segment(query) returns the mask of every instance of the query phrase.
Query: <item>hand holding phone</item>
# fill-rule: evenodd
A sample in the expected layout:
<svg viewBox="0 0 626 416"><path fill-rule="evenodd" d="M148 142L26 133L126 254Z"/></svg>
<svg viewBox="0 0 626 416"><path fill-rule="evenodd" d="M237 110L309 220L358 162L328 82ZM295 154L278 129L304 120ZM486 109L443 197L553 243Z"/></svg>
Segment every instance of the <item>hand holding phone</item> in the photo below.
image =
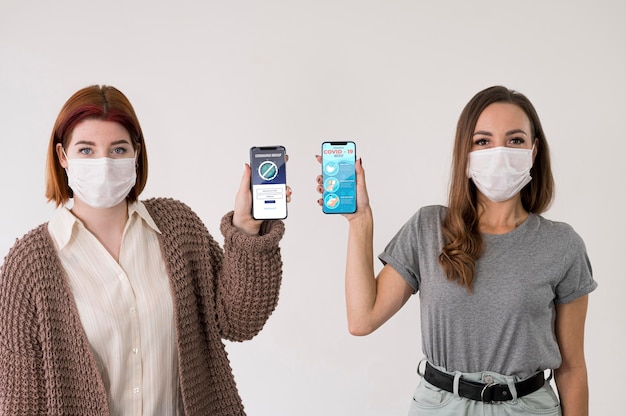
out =
<svg viewBox="0 0 626 416"><path fill-rule="evenodd" d="M261 147L251 147L250 152L251 180L252 206L252 214L253 218L258 220L271 219L285 219L287 216L287 196L286 173L286 151L284 146L263 146Z"/></svg>
<svg viewBox="0 0 626 416"><path fill-rule="evenodd" d="M322 143L322 184L323 188L322 201L323 212L327 214L346 214L356 212L356 174L355 170L356 156L356 146L354 142L350 141L328 141Z"/></svg>

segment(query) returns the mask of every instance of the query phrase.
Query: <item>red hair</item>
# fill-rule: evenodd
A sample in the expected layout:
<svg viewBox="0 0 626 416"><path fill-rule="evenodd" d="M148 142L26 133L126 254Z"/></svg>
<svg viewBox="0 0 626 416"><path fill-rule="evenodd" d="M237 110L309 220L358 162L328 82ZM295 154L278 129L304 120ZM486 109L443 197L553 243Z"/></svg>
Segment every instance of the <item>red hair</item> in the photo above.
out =
<svg viewBox="0 0 626 416"><path fill-rule="evenodd" d="M121 125L128 131L135 151L139 153L137 161L137 179L127 198L131 202L136 200L144 188L147 181L148 164L146 148L141 127L132 105L122 92L113 87L93 85L82 89L73 94L63 106L56 120L49 142L46 167L46 197L48 201L54 201L57 206L64 204L73 196L64 168L60 164L56 150L57 144L61 144L65 149L69 143L75 127L84 120L93 119L115 122Z"/></svg>

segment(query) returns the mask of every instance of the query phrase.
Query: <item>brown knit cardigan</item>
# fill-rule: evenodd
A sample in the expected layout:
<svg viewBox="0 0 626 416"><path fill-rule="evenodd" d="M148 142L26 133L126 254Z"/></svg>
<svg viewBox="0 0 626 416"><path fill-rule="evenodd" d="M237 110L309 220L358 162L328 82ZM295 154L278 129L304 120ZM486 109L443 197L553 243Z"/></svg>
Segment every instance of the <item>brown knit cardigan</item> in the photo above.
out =
<svg viewBox="0 0 626 416"><path fill-rule="evenodd" d="M241 341L252 338L260 331L277 304L282 271L279 242L284 232L284 224L279 221L265 221L258 236L247 236L232 225L232 212L222 218L221 229L224 239L223 251L194 212L182 203L171 199L152 199L144 202L161 233L159 241L167 269L175 309L174 313L178 349L180 385L186 415L245 415L222 339ZM109 415L107 395L66 278L47 228L47 224L42 224L18 241L8 253L0 270L0 415Z"/></svg>

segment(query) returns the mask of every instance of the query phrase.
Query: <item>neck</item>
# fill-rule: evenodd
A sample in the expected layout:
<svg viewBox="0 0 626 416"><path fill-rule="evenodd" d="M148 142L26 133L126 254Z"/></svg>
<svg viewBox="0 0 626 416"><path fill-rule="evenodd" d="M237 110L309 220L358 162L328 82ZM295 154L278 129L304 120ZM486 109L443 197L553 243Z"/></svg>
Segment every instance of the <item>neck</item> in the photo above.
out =
<svg viewBox="0 0 626 416"><path fill-rule="evenodd" d="M85 226L104 246L115 259L117 261L119 258L119 251L125 226L128 218L128 214L127 201L125 200L113 207L105 209L98 209L90 206L75 198L73 207L71 211L76 217L82 221Z"/></svg>
<svg viewBox="0 0 626 416"><path fill-rule="evenodd" d="M75 198L74 200L74 204L71 210L73 214L83 222L88 229L91 227L96 228L107 227L124 226L128 216L127 200L121 202L117 205L110 208L98 209L100 208L94 208Z"/></svg>
<svg viewBox="0 0 626 416"><path fill-rule="evenodd" d="M478 205L479 227L481 232L489 234L503 234L514 230L528 218L529 214L523 207L519 195L507 201L496 203L484 198L479 199Z"/></svg>

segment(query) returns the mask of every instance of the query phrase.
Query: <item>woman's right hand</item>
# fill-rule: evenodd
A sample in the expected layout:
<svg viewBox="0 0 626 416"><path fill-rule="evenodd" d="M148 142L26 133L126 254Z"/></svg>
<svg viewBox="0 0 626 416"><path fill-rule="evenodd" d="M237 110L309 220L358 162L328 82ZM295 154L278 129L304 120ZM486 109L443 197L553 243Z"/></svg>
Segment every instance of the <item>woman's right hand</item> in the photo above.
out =
<svg viewBox="0 0 626 416"><path fill-rule="evenodd" d="M361 216L370 210L368 193L366 188L365 175L361 158L358 158L355 164L356 177L357 209L355 213L349 214L341 214L350 221ZM316 177L317 186L316 189L319 194L323 194L323 179L321 174ZM323 199L320 197L317 201L318 205L323 206ZM316 155L317 162L321 163L322 159L320 155Z"/></svg>

